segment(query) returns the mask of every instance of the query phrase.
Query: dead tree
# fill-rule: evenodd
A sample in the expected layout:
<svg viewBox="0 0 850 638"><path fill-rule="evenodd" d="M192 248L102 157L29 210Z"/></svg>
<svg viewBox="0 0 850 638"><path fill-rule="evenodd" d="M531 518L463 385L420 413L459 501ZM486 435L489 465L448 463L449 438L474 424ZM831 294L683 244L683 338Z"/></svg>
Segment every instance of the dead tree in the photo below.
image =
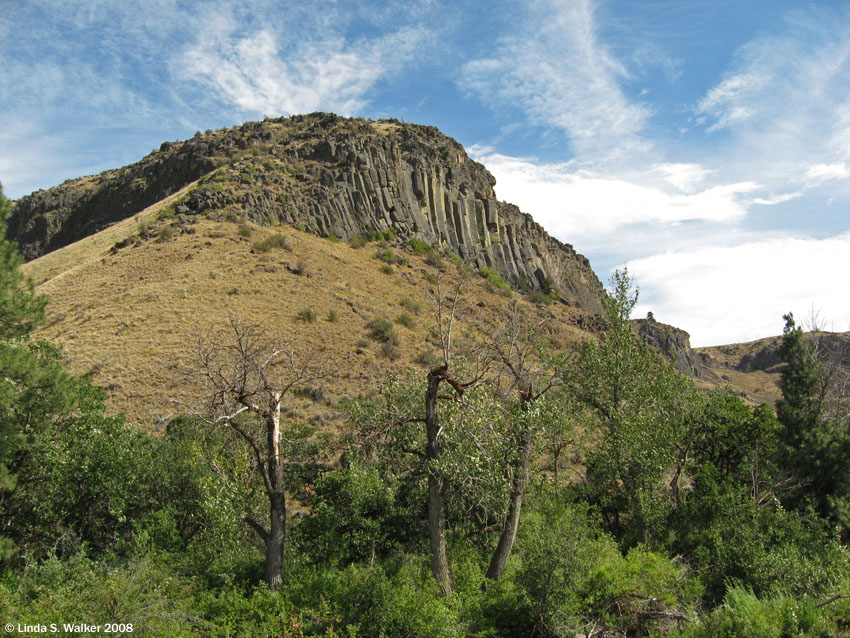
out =
<svg viewBox="0 0 850 638"><path fill-rule="evenodd" d="M228 427L233 435L245 441L251 451L255 468L261 476L268 500L269 522L267 526L247 515L244 520L263 540L266 546L265 581L271 589L278 589L282 584L283 560L286 530L286 488L282 455L281 406L288 393L324 376L325 369L316 352L303 356L298 355L291 340L284 338L269 338L256 326L244 323L238 316L230 316L228 328L216 334L199 336L191 375L202 388L202 403L190 413L211 427Z"/></svg>

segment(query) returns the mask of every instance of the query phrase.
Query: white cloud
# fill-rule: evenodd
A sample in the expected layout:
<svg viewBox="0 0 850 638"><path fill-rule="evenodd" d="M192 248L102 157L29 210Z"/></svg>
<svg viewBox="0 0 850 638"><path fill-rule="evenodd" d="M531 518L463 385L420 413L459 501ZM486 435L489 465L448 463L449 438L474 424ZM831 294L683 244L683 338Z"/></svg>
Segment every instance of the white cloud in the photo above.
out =
<svg viewBox="0 0 850 638"><path fill-rule="evenodd" d="M702 183L713 172L697 164L689 163L668 163L666 164L658 164L654 168L662 177L667 182L682 192L691 193L695 191L698 185Z"/></svg>
<svg viewBox="0 0 850 638"><path fill-rule="evenodd" d="M850 172L834 169L850 160L850 23L846 11L811 8L806 11L792 11L786 15L782 32L764 35L739 48L730 69L698 102L694 110L696 121L709 135L723 130L730 138L723 151L728 161L725 166L740 173L746 172L762 183L791 183L803 188L819 186L826 180L850 179Z"/></svg>
<svg viewBox="0 0 850 638"><path fill-rule="evenodd" d="M641 316L651 310L659 321L679 326L691 334L692 345L699 346L742 342L781 333L782 315L790 310L802 319L813 308L831 323L829 327L836 330L850 330L850 232L826 239L794 238L790 237L759 240L733 246L708 246L694 250L668 252L630 261L627 265L642 291L634 316Z"/></svg>
<svg viewBox="0 0 850 638"><path fill-rule="evenodd" d="M612 233L628 225L647 223L662 224L676 224L688 221L698 221L714 223L738 221L746 215L748 206L755 201L751 195L762 188L756 183L750 181L697 187L710 172L697 165L669 164L650 167L646 172L627 175L610 175L583 170L572 164L549 164L536 162L532 159L504 156L484 147L471 147L470 155L485 164L497 180L496 190L498 197L516 204L529 213L551 233L566 241L574 242L604 233ZM758 203L771 203L760 198Z"/></svg>
<svg viewBox="0 0 850 638"><path fill-rule="evenodd" d="M367 95L379 79L410 58L423 34L413 29L404 29L393 34L369 41L348 42L338 37L331 37L318 41L307 41L292 52L282 51L273 32L264 29L248 37L234 36L228 28L220 26L184 52L177 73L215 90L221 98L247 112L274 115L327 110L349 115L362 108L368 101Z"/></svg>
<svg viewBox="0 0 850 638"><path fill-rule="evenodd" d="M520 17L516 33L500 38L495 47L496 55L470 61L463 66L460 82L462 88L478 95L485 104L498 103L518 106L536 123L563 129L568 134L574 153L614 158L635 149L645 149L649 145L640 135L651 112L643 105L630 103L618 84L629 72L607 49L597 37L592 3L588 0L574 2L539 1L532 3L524 21Z"/></svg>
<svg viewBox="0 0 850 638"><path fill-rule="evenodd" d="M842 162L843 163L823 164L817 164L809 167L805 175L807 180L814 184L821 184L828 181L846 179L850 176L850 166Z"/></svg>

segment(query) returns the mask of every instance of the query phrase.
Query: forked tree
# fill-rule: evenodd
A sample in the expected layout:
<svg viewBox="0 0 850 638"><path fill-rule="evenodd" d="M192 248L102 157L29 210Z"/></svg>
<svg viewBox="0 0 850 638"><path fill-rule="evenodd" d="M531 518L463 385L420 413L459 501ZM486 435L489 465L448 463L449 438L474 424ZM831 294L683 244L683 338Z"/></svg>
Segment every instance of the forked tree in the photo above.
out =
<svg viewBox="0 0 850 638"><path fill-rule="evenodd" d="M298 353L291 339L266 336L257 326L245 323L233 314L226 330L197 337L195 359L191 374L202 387L202 402L191 413L210 427L228 427L233 434L246 442L251 451L254 468L261 475L268 501L268 527L248 515L244 519L262 539L266 545L265 580L270 588L277 589L282 585L283 562L286 528L286 485L282 452L281 407L289 393L325 376L325 367L317 352L304 355Z"/></svg>
<svg viewBox="0 0 850 638"><path fill-rule="evenodd" d="M466 380L460 381L454 376L453 363L455 329L464 296L465 274L463 270L459 270L457 277L447 288L440 281L427 293L433 316L432 337L441 347L442 363L428 371L425 395L425 411L424 422L426 434L425 456L428 466L427 477L428 491L427 523L429 539L432 572L444 595L451 594L451 580L449 572L446 548L446 493L448 489L448 479L438 467L443 451L443 425L440 418L439 399L461 400L465 390L481 381L486 373L489 360L481 350L477 354L475 368ZM439 390L444 383L452 388L453 394L441 395Z"/></svg>
<svg viewBox="0 0 850 638"><path fill-rule="evenodd" d="M487 578L495 580L504 572L516 538L525 491L528 483L530 462L533 450L533 442L543 425L534 413L536 405L543 395L561 383L554 367L548 364L542 352L540 338L545 329L545 322L532 320L523 313L515 302L498 320L496 324L483 327L480 331L487 350L495 361L500 364L500 372L497 379L507 378L510 393L514 393L518 412L509 422L506 435L510 440L511 458L507 468L511 486L507 510L498 541L486 574Z"/></svg>

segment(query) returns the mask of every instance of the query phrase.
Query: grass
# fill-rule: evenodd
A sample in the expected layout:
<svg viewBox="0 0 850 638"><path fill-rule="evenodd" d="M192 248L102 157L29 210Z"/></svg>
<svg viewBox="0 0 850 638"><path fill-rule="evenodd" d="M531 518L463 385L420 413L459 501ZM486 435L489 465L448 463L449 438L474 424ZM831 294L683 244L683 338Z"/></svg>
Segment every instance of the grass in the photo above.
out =
<svg viewBox="0 0 850 638"><path fill-rule="evenodd" d="M478 275L483 278L491 285L498 289L508 293L512 292L510 287L498 273L487 267L483 267L478 270Z"/></svg>
<svg viewBox="0 0 850 638"><path fill-rule="evenodd" d="M160 417L175 412L175 400L190 404L199 398L180 382L179 370L190 365L193 339L198 332L223 326L231 312L258 324L268 334L276 333L293 338L299 352L320 352L329 365L327 391L333 395L359 396L378 386L389 372L404 373L425 347L431 316L426 303L426 270L410 268L409 277L387 277L376 268L373 254L287 227L269 228L254 226L252 239L259 242L278 234L287 236L292 251L284 257L273 250L257 254L247 251L238 224L198 219L195 235L177 234L169 242L143 241L139 246L108 253L116 241L136 235L136 219L130 218L99 233L25 265L23 270L40 284L38 291L49 296L48 323L36 334L62 347L73 371L81 374L95 369L94 382L108 388L109 414L126 413L130 420L152 428ZM486 294L481 286L468 286L471 312L491 315L510 304L506 298ZM553 306L561 328L577 340L583 333L569 325L567 306ZM285 258L306 270L309 263L310 276L296 276L283 267ZM363 338L372 343L391 343L392 348L380 345L377 354L361 346L362 354L354 353ZM400 339L400 326L391 319L405 314L415 321ZM384 318L367 334L354 326L362 326L362 318ZM153 217L158 209L153 207L141 215ZM472 314L458 325L475 320ZM368 356L375 357L371 365L365 365ZM123 223L123 234L114 230Z"/></svg>

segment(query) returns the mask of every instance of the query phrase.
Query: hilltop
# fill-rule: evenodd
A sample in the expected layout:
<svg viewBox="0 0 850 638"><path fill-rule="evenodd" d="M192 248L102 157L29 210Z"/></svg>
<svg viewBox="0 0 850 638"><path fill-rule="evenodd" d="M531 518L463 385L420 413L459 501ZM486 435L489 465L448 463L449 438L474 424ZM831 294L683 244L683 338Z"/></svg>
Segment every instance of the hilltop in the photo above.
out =
<svg viewBox="0 0 850 638"><path fill-rule="evenodd" d="M591 312L600 312L603 289L586 259L571 247L549 236L533 219L515 206L497 200L493 188L496 181L484 167L470 159L461 145L435 128L385 120L375 122L320 113L247 123L235 128L203 132L184 142L166 143L135 164L69 182L19 199L9 222L8 237L18 242L24 256L31 260L103 230L114 223L133 216L182 189L190 188L160 215L175 218L178 233L196 216L273 226L282 223L322 236L348 239L371 232L393 230L401 240L417 238L441 250L449 250L474 268L490 268L514 288L558 294L563 301Z"/></svg>

